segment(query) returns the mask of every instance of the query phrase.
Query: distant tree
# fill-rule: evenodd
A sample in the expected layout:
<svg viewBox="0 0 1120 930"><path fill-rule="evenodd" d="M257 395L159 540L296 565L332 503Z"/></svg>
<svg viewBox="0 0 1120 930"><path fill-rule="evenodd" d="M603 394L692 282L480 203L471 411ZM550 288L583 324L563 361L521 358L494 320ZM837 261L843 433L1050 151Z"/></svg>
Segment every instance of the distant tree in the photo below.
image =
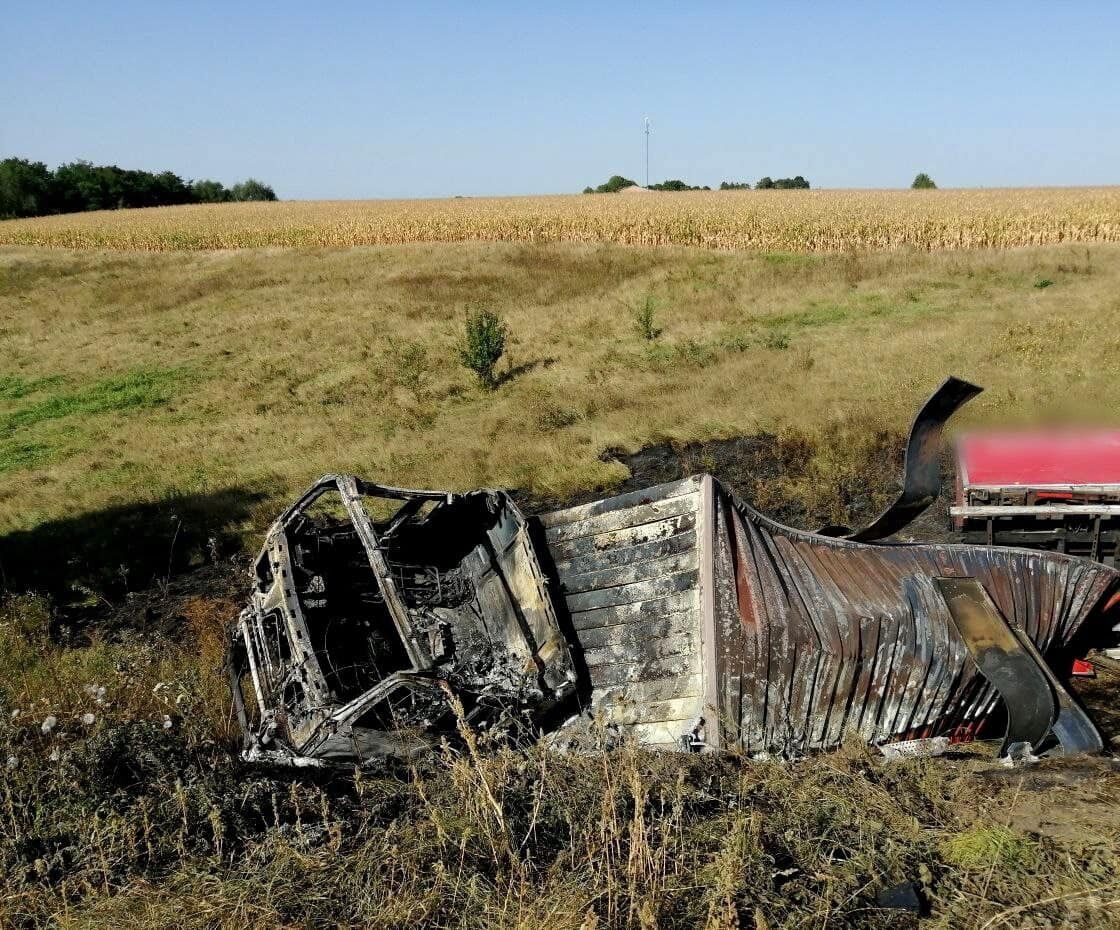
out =
<svg viewBox="0 0 1120 930"><path fill-rule="evenodd" d="M231 200L277 200L273 188L251 178L228 191L219 181L201 180L189 184L172 171L154 172L124 169L114 165L95 165L83 159L61 165L53 173L42 163L19 158L0 160L0 219L53 213L172 205L198 202L209 203Z"/></svg>
<svg viewBox="0 0 1120 930"><path fill-rule="evenodd" d="M809 189L811 184L802 176L798 175L792 178L781 178L774 180L768 176L760 179L756 185L756 190L783 189Z"/></svg>
<svg viewBox="0 0 1120 930"><path fill-rule="evenodd" d="M121 169L105 167L96 167L90 162L80 160L59 166L54 173L58 189L58 205L61 212L75 212L116 208L119 204L120 191L116 174Z"/></svg>
<svg viewBox="0 0 1120 930"><path fill-rule="evenodd" d="M204 179L192 182L190 190L194 202L201 203L221 203L231 200L231 193L218 181Z"/></svg>
<svg viewBox="0 0 1120 930"><path fill-rule="evenodd" d="M251 178L234 185L230 190L231 199L235 201L274 201L278 199L274 191L271 187Z"/></svg>
<svg viewBox="0 0 1120 930"><path fill-rule="evenodd" d="M620 175L613 175L605 183L593 188L588 187L584 189L584 193L615 193L625 188L638 186L635 182Z"/></svg>
<svg viewBox="0 0 1120 930"><path fill-rule="evenodd" d="M937 186L931 177L926 173L923 172L916 175L911 186L912 189L936 189Z"/></svg>
<svg viewBox="0 0 1120 930"><path fill-rule="evenodd" d="M650 185L648 189L660 191L685 191L700 190L700 187L691 186L682 180L678 179L673 179Z"/></svg>
<svg viewBox="0 0 1120 930"><path fill-rule="evenodd" d="M7 158L0 162L0 219L35 216L53 212L55 208L55 195L54 178L44 163L18 158Z"/></svg>
<svg viewBox="0 0 1120 930"><path fill-rule="evenodd" d="M722 181L719 187L720 190L750 190L751 186L749 182Z"/></svg>

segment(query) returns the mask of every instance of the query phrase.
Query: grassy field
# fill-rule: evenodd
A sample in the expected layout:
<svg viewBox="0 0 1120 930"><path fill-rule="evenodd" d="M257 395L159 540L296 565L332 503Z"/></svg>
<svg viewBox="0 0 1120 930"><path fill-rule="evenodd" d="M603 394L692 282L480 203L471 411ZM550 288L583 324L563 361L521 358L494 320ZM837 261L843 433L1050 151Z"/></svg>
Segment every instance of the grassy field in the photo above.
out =
<svg viewBox="0 0 1120 930"><path fill-rule="evenodd" d="M909 191L780 191L659 193L391 201L304 202L231 204L88 213L0 223L0 244L157 251L270 247L338 247L423 242L496 241L533 243L570 242L823 253L850 250L912 249L937 250L1120 241L1120 188L1094 188Z"/></svg>
<svg viewBox="0 0 1120 930"><path fill-rule="evenodd" d="M0 564L8 597L0 611L0 926L122 927L393 926L529 928L899 926L899 915L874 906L880 888L908 879L920 884L938 927L1112 926L1119 891L1120 835L1113 802L1120 776L1110 763L1048 764L1024 776L994 767L983 752L952 759L886 765L859 747L794 765L659 756L559 757L540 751L459 754L391 773L293 778L246 770L230 759L231 713L221 673L222 629L237 610L244 556L277 508L323 471L351 471L392 484L513 487L540 501L608 487L626 476L606 452L649 444L768 434L783 473L749 489L761 505L809 523L841 521L874 505L871 484L884 490L913 409L949 372L989 389L964 411L962 423L1007 423L1037 417L1114 418L1120 408L1120 244L838 254L623 247L615 244L461 243L158 253L0 247ZM508 320L513 341L496 391L484 391L460 365L456 351L467 309L489 306ZM0 225L0 240L14 242L27 230L207 213L152 211ZM227 214L284 240L270 213L236 207ZM644 339L634 321L639 308L653 306L656 338ZM182 221L182 244L197 247L207 234Z"/></svg>

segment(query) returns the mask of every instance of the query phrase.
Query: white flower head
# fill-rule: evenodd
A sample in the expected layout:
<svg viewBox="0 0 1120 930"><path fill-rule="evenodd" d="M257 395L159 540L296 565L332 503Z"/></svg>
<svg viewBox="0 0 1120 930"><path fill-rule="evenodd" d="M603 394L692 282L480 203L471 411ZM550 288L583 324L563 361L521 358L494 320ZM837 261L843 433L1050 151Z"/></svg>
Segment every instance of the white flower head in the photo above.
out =
<svg viewBox="0 0 1120 930"><path fill-rule="evenodd" d="M49 755L49 761L54 762L58 762L61 757L60 749L56 746Z"/></svg>
<svg viewBox="0 0 1120 930"><path fill-rule="evenodd" d="M43 721L41 725L41 730L43 734L49 734L57 724L57 718L53 715L48 715Z"/></svg>
<svg viewBox="0 0 1120 930"><path fill-rule="evenodd" d="M163 729L167 730L171 728L173 724L170 716L166 714L163 717Z"/></svg>
<svg viewBox="0 0 1120 930"><path fill-rule="evenodd" d="M22 711L18 708L16 708L11 711L10 717L13 720L17 719L20 715Z"/></svg>
<svg viewBox="0 0 1120 930"><path fill-rule="evenodd" d="M88 727L94 723L96 718L94 714L90 712L84 713L81 718L81 722Z"/></svg>
<svg viewBox="0 0 1120 930"><path fill-rule="evenodd" d="M8 755L6 762L6 768L9 770L15 769L18 765L18 758L14 755Z"/></svg>

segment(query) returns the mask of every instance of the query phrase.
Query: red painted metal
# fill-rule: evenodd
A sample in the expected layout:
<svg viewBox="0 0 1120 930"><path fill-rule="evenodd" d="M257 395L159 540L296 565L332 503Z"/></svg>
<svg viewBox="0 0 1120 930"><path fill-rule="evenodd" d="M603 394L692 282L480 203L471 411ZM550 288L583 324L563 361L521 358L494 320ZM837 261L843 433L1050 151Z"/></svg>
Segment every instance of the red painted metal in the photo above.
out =
<svg viewBox="0 0 1120 930"><path fill-rule="evenodd" d="M1097 485L1120 485L1120 430L1076 430L1021 432L1006 432L966 435L958 441L958 455L969 486L1023 487ZM1053 500L1069 499L1050 493Z"/></svg>
<svg viewBox="0 0 1120 930"><path fill-rule="evenodd" d="M1083 659L1075 659L1072 662L1070 674L1077 677L1095 677L1095 669L1091 662Z"/></svg>

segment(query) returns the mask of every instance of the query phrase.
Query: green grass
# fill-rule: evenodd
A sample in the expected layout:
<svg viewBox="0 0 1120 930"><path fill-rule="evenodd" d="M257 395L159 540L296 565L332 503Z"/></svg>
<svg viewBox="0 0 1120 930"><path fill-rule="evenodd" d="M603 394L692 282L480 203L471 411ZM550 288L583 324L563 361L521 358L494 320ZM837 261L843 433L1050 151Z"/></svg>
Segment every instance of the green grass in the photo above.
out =
<svg viewBox="0 0 1120 930"><path fill-rule="evenodd" d="M1038 844L1028 836L1000 825L986 825L978 823L961 832L947 837L942 845L942 854L947 862L965 869L984 870L1000 867L1008 872L1029 871L1037 867L1041 858Z"/></svg>
<svg viewBox="0 0 1120 930"><path fill-rule="evenodd" d="M141 369L103 379L81 388L59 390L30 404L0 413L0 434L11 434L18 430L30 428L42 423L69 418L91 417L103 413L128 411L161 406L169 401L185 378L185 373L179 369ZM38 391L45 385L58 385L62 378L44 378L35 383L21 382L18 391L10 391L6 396L10 398L21 398ZM4 381L19 381L9 378Z"/></svg>
<svg viewBox="0 0 1120 930"><path fill-rule="evenodd" d="M0 441L0 474L10 471L25 469L33 469L44 465L51 461L56 454L56 450L52 446L39 442Z"/></svg>
<svg viewBox="0 0 1120 930"><path fill-rule="evenodd" d="M0 375L0 400L18 400L58 383L63 380L60 376L51 376L29 380L13 375Z"/></svg>
<svg viewBox="0 0 1120 930"><path fill-rule="evenodd" d="M0 376L0 474L28 472L51 466L70 456L79 454L101 435L112 432L103 415L116 414L128 417L140 411L165 407L193 376L183 368L144 368L106 377L81 385L74 385L73 379L60 375L48 375L32 379L11 375Z"/></svg>

